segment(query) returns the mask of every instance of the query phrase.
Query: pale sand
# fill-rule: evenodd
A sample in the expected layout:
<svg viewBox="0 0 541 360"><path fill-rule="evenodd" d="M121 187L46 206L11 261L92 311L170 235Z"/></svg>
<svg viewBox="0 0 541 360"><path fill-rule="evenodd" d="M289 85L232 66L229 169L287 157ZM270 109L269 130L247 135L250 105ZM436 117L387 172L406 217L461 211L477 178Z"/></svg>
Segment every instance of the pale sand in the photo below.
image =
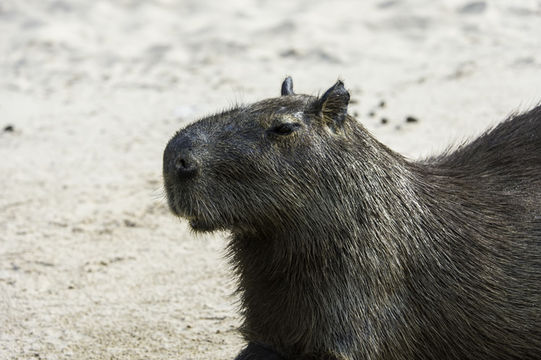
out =
<svg viewBox="0 0 541 360"><path fill-rule="evenodd" d="M356 101L349 110L385 144L411 157L425 156L474 135L518 109L526 110L541 100L541 0L533 1L346 1L157 1L0 1L0 130L11 124L15 130L0 132L0 169L3 180L0 201L0 359L229 359L243 346L235 328L240 322L233 293L234 282L224 258L225 236L194 236L184 223L168 213L162 190L161 155L167 140L185 123L238 102L248 102L277 95L284 75L293 75L296 92L317 94L342 78ZM417 123L404 122L409 114L419 119Z"/></svg>

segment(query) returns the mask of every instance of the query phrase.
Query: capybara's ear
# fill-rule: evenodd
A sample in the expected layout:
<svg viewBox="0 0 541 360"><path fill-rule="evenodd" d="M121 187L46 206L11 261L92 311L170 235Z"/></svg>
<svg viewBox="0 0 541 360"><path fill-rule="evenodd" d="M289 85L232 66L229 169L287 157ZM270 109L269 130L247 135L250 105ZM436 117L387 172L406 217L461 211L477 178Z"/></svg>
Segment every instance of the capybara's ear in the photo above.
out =
<svg viewBox="0 0 541 360"><path fill-rule="evenodd" d="M319 113L322 116L323 120L331 126L341 127L347 116L347 110L350 98L350 93L346 90L342 81L339 80L319 98L317 102Z"/></svg>
<svg viewBox="0 0 541 360"><path fill-rule="evenodd" d="M281 87L281 96L294 95L295 95L294 91L293 90L293 82L291 77L289 76L287 76L284 80Z"/></svg>

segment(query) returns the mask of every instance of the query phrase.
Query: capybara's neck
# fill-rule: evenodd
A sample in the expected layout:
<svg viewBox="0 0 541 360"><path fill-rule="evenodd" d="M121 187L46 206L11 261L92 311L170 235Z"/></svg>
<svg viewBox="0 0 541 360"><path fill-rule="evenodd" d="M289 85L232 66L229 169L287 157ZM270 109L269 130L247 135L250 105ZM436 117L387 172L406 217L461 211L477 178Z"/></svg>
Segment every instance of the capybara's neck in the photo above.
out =
<svg viewBox="0 0 541 360"><path fill-rule="evenodd" d="M275 224L252 232L234 233L230 245L231 258L239 278L239 288L244 310L245 322L243 330L247 337L271 344L279 344L286 353L302 353L309 349L325 349L327 340L329 344L344 343L344 352L361 351L357 342L360 336L351 331L358 330L365 332L362 337L371 341L374 349L388 341L387 326L398 328L406 316L408 275L425 260L419 258L423 247L430 247L423 241L425 231L422 219L431 216L429 207L420 196L421 176L419 168L408 164L404 159L363 133L358 152L349 149L343 156L341 171L338 175L334 164L328 169L322 167L320 177L323 181L307 185L305 200L313 197L318 199L297 210L298 216L292 219L291 214L284 215L285 223ZM382 328L380 311L384 312L388 323Z"/></svg>

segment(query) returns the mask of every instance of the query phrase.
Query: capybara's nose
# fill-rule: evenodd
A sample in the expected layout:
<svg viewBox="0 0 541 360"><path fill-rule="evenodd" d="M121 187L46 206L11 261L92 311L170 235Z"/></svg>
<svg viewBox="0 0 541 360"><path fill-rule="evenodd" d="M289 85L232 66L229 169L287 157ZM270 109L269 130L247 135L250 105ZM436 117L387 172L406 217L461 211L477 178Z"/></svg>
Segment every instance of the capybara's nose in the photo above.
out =
<svg viewBox="0 0 541 360"><path fill-rule="evenodd" d="M190 148L182 149L176 157L174 161L174 166L176 173L177 178L181 180L185 180L191 178L197 174L198 168L197 163L194 157Z"/></svg>
<svg viewBox="0 0 541 360"><path fill-rule="evenodd" d="M194 177L199 172L199 163L194 153L192 142L188 136L177 136L170 141L164 152L164 161L163 165L164 169L164 176L170 180L177 181L184 181Z"/></svg>

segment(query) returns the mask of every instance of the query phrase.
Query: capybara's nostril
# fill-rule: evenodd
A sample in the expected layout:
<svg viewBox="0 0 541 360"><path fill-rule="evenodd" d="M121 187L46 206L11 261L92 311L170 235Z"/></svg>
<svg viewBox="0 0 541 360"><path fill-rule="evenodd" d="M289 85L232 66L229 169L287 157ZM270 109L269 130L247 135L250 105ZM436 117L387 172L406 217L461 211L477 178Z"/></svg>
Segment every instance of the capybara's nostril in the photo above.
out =
<svg viewBox="0 0 541 360"><path fill-rule="evenodd" d="M196 161L193 158L189 153L185 152L178 155L174 162L177 177L181 180L185 180L191 178L196 174L198 169Z"/></svg>

